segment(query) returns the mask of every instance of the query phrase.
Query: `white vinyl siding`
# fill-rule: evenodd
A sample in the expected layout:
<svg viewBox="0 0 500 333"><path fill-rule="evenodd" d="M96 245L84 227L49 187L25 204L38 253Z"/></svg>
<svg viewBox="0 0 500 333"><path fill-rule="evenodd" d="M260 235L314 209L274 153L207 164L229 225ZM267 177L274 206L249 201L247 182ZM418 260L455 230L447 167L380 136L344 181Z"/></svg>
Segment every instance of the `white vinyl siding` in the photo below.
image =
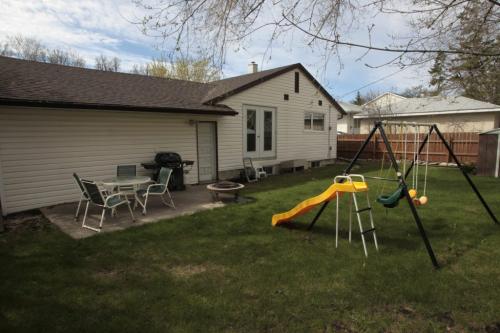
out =
<svg viewBox="0 0 500 333"><path fill-rule="evenodd" d="M144 174L148 172L140 166L141 162L152 161L157 151L174 151L179 153L183 159L196 161L197 152L196 139L196 126L189 123L189 119L197 119L196 116L177 115L173 114L105 111L20 108L8 108L2 107L0 113L0 192L4 214L66 202L79 200L79 192L72 176L73 171L85 178L97 180L116 175L116 165L121 164L136 164L138 173ZM198 183L196 162L190 173L185 176L185 182L189 184Z"/></svg>
<svg viewBox="0 0 500 333"><path fill-rule="evenodd" d="M329 104L324 95L300 72L300 93L294 93L294 81L295 71L290 71L279 76L248 89L219 102L226 105L240 112L236 117L221 117L218 124L219 142L219 170L224 171L242 168L243 149L244 145L243 138L244 115L243 108L247 105L251 105L276 108L276 158L264 159L261 164L273 164L292 159L304 159L312 161L336 158L336 124L339 114L335 107ZM324 131L310 131L304 130L304 112L320 113L325 115ZM289 94L289 100L284 100L284 94ZM318 106L318 100L322 100L322 106ZM328 151L331 145L332 150Z"/></svg>

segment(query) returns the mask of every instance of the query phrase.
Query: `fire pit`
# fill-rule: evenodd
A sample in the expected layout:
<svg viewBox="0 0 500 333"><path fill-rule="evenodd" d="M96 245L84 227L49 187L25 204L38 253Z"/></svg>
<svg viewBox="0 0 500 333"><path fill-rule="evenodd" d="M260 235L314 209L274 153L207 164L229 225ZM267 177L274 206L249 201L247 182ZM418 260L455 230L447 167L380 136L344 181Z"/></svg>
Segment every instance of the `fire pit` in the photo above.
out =
<svg viewBox="0 0 500 333"><path fill-rule="evenodd" d="M223 181L216 183L207 185L207 189L211 192L214 199L214 200L218 201L220 200L219 195L221 194L225 194L234 195L234 200L238 202L239 191L244 188L243 184L227 181Z"/></svg>

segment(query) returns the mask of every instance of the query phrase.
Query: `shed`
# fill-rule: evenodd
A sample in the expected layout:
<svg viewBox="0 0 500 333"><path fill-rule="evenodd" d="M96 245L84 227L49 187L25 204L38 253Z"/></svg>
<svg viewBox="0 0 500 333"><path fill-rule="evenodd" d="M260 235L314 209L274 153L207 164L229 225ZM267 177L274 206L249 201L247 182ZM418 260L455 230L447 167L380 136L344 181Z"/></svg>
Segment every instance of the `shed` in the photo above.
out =
<svg viewBox="0 0 500 333"><path fill-rule="evenodd" d="M477 169L478 175L490 176L499 177L500 157L500 128L495 129L480 133L479 138L479 157L477 165Z"/></svg>

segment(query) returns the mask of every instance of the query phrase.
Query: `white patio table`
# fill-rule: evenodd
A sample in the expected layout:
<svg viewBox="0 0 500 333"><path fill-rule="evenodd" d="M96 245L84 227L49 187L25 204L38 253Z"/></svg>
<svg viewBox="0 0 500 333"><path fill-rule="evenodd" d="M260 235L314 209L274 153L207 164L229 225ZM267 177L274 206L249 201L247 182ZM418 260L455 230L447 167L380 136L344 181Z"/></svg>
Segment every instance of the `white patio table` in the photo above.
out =
<svg viewBox="0 0 500 333"><path fill-rule="evenodd" d="M135 202L139 204L143 209L144 207L140 199L138 198L136 190L137 190L138 186L149 183L151 182L151 178L146 176L123 176L119 177L116 177L105 179L100 182L103 185L107 187L119 188L122 187L133 187L134 191L134 196ZM126 197L128 193L124 193Z"/></svg>

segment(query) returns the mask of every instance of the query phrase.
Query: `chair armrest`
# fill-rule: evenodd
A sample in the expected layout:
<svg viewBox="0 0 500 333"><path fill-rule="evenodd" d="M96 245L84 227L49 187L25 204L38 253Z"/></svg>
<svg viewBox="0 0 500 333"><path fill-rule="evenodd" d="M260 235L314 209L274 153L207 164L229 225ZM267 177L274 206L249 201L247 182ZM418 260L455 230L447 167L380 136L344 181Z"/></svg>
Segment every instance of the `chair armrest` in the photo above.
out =
<svg viewBox="0 0 500 333"><path fill-rule="evenodd" d="M157 183L152 184L148 185L147 190L149 192L151 188L163 186L167 186L166 185Z"/></svg>
<svg viewBox="0 0 500 333"><path fill-rule="evenodd" d="M120 197L125 195L121 192L117 192L119 193L112 194L106 197L105 200L105 206L108 206L108 202L112 199L116 197Z"/></svg>

